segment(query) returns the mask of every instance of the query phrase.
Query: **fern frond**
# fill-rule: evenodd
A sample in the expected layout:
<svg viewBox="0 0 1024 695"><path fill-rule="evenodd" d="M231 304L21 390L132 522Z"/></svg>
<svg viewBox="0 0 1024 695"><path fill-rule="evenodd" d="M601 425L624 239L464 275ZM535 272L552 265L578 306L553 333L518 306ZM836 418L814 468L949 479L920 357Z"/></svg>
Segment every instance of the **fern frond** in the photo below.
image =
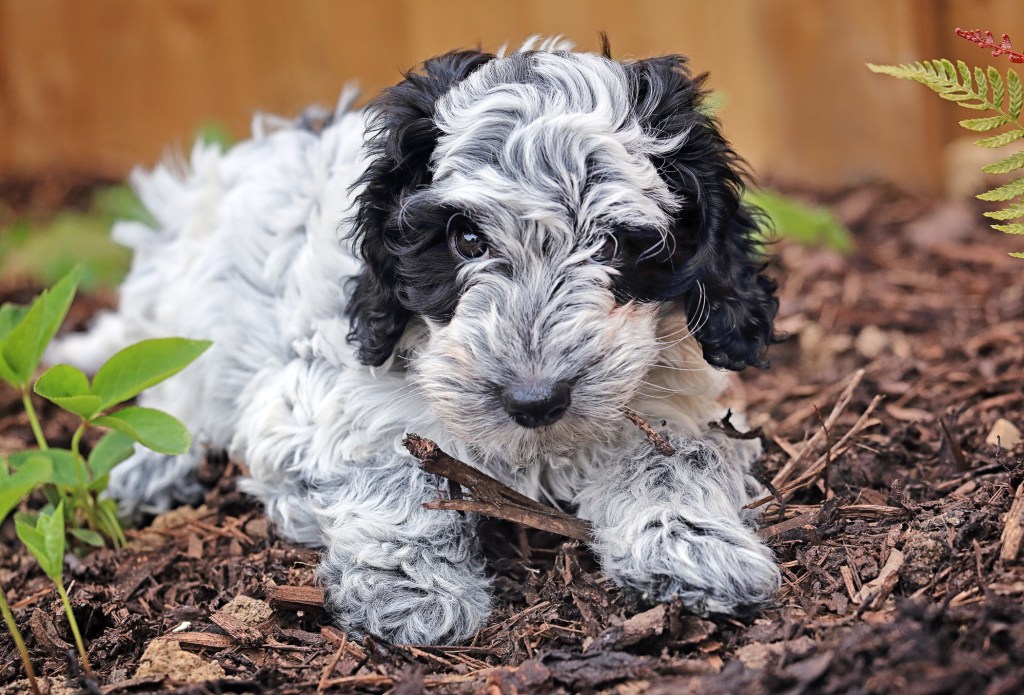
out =
<svg viewBox="0 0 1024 695"><path fill-rule="evenodd" d="M1011 68L1007 70L1007 88L1009 96L1009 107L1010 117L1014 120L1019 119L1024 105L1024 92L1020 78L1014 70Z"/></svg>
<svg viewBox="0 0 1024 695"><path fill-rule="evenodd" d="M1024 196L1024 177L1013 181L1005 185L976 196L979 199L987 201L1006 201L1019 196Z"/></svg>
<svg viewBox="0 0 1024 695"><path fill-rule="evenodd" d="M924 84L941 98L969 109L994 112L991 116L959 120L960 125L970 131L985 133L1010 125L1010 129L976 140L975 145L988 148L999 148L1024 139L1024 124L1020 121L1024 103L1024 89L1019 75L1011 68L1007 69L1005 79L998 69L990 66L970 68L962 60L954 64L946 58L909 64L893 65L866 65L873 72ZM1001 44L996 45L990 32L964 32L958 29L958 34L983 46L993 47L994 55L1009 54L1011 62L1024 62L1024 55L1012 51L1008 38L1004 34ZM1011 201L1024 198L1024 177L981 194L977 198L988 201ZM991 174L1005 174L1024 169L1024 151L1020 151L986 166L981 170ZM988 217L1000 221L1024 218L1024 202L1011 202L1007 208L983 213ZM1005 224L992 224L993 229L1009 234L1024 235L1024 221ZM1024 253L1013 253L1015 257L1024 258Z"/></svg>
<svg viewBox="0 0 1024 695"><path fill-rule="evenodd" d="M1024 204L1014 203L1007 208L1001 210L991 211L987 211L983 213L986 216L993 219L1002 220L1006 220L1024 217Z"/></svg>
<svg viewBox="0 0 1024 695"><path fill-rule="evenodd" d="M1010 122L1008 118L1001 115L988 117L971 119L965 119L958 122L963 128L977 132L986 132L997 128Z"/></svg>
<svg viewBox="0 0 1024 695"><path fill-rule="evenodd" d="M987 71L988 79L992 92L992 103L998 106L1003 104L1005 93L1004 84L1000 73L996 68L989 66Z"/></svg>
<svg viewBox="0 0 1024 695"><path fill-rule="evenodd" d="M1016 235L1024 235L1024 223L1014 223L1010 224L1002 224L992 225L993 229L1009 234Z"/></svg>
<svg viewBox="0 0 1024 695"><path fill-rule="evenodd" d="M1024 168L1024 150L982 168L985 173L996 174L1005 174L1019 169Z"/></svg>
<svg viewBox="0 0 1024 695"><path fill-rule="evenodd" d="M976 145L987 148L996 148L1004 146L1024 137L1024 129L1006 131L1006 132L993 136L974 141Z"/></svg>

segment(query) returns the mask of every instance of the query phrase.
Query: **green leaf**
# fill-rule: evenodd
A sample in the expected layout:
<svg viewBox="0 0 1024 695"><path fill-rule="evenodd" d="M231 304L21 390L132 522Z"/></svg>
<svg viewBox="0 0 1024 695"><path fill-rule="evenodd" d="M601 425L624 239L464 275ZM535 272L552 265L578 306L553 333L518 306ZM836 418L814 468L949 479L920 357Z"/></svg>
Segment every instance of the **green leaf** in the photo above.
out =
<svg viewBox="0 0 1024 695"><path fill-rule="evenodd" d="M34 387L36 393L62 408L87 420L92 418L99 412L102 401L100 397L92 394L87 376L77 368L67 365L56 365L46 371L37 381Z"/></svg>
<svg viewBox="0 0 1024 695"><path fill-rule="evenodd" d="M18 452L10 455L10 463L15 470L20 470L27 465L31 459L40 458L47 460L51 467L51 473L49 478L46 482L72 490L84 488L88 480L88 476L82 465L70 450L50 448L46 450L39 450L35 449Z"/></svg>
<svg viewBox="0 0 1024 695"><path fill-rule="evenodd" d="M979 199L989 201L1002 201L1009 200L1018 196L1024 195L1024 178L1014 180L1010 183L987 192L975 196Z"/></svg>
<svg viewBox="0 0 1024 695"><path fill-rule="evenodd" d="M183 424L171 415L155 409L139 407L128 407L111 414L95 419L94 424L118 431L146 447L159 453L173 455L182 454L188 451L191 441L188 431Z"/></svg>
<svg viewBox="0 0 1024 695"><path fill-rule="evenodd" d="M1024 167L1024 151L1021 151L994 163L983 167L982 172L993 174L1003 174L1011 172Z"/></svg>
<svg viewBox="0 0 1024 695"><path fill-rule="evenodd" d="M93 380L92 392L102 399L102 410L130 399L145 389L162 381L180 371L201 355L213 343L179 338L162 338L142 341L123 349L108 360L98 371Z"/></svg>
<svg viewBox="0 0 1024 695"><path fill-rule="evenodd" d="M49 460L43 457L28 457L21 467L12 474L8 472L6 464L0 463L0 523L4 520L13 508L28 494L39 485L49 481L52 473L52 465Z"/></svg>
<svg viewBox="0 0 1024 695"><path fill-rule="evenodd" d="M988 66L988 77L990 85L992 89L992 97L991 102L997 107L1001 108L1004 100L1005 93L1003 80L999 72L995 67Z"/></svg>
<svg viewBox="0 0 1024 695"><path fill-rule="evenodd" d="M993 229L1009 234L1016 235L1024 235L1024 223L1014 223L1010 224L1000 224L992 225Z"/></svg>
<svg viewBox="0 0 1024 695"><path fill-rule="evenodd" d="M0 306L0 341L4 341L13 329L24 317L28 312L28 307L8 303Z"/></svg>
<svg viewBox="0 0 1024 695"><path fill-rule="evenodd" d="M969 130L980 132L986 132L1004 125L1010 121L1004 116L998 115L989 117L970 119L964 119L959 122L961 126Z"/></svg>
<svg viewBox="0 0 1024 695"><path fill-rule="evenodd" d="M974 72L975 82L977 86L976 89L977 94L984 96L987 96L988 92L988 87L986 79L986 71L979 67L975 67ZM965 79L964 82L967 86L971 84L970 79Z"/></svg>
<svg viewBox="0 0 1024 695"><path fill-rule="evenodd" d="M1020 129L1015 129L990 137L976 140L975 144L982 147L991 148L995 148L1004 146L1024 137L1024 130Z"/></svg>
<svg viewBox="0 0 1024 695"><path fill-rule="evenodd" d="M76 538L91 546L99 548L104 547L105 542L102 536L94 531L82 528L69 528L69 533Z"/></svg>
<svg viewBox="0 0 1024 695"><path fill-rule="evenodd" d="M94 482L105 476L118 464L125 460L135 452L134 439L118 431L107 433L94 447L88 458L89 467L92 473Z"/></svg>
<svg viewBox="0 0 1024 695"><path fill-rule="evenodd" d="M1024 252L1011 252L1007 255L1010 255L1012 257L1023 259L1024 259Z"/></svg>
<svg viewBox="0 0 1024 695"><path fill-rule="evenodd" d="M1019 76L1011 67L1007 71L1007 78L1006 83L1009 96L1009 112L1011 117L1015 120L1020 118L1024 101L1024 90Z"/></svg>
<svg viewBox="0 0 1024 695"><path fill-rule="evenodd" d="M761 190L750 190L745 193L744 201L763 210L771 218L775 230L780 236L808 246L826 246L842 253L852 252L854 244L851 234L841 222L826 208L808 206L794 199L771 191Z"/></svg>
<svg viewBox="0 0 1024 695"><path fill-rule="evenodd" d="M1006 220L1024 217L1024 204L1014 203L1005 209L994 211L987 211L982 214L988 217L999 220Z"/></svg>
<svg viewBox="0 0 1024 695"><path fill-rule="evenodd" d="M40 513L34 527L20 520L16 520L16 533L38 562L46 575L56 584L61 584L65 538L63 500L52 514Z"/></svg>
<svg viewBox="0 0 1024 695"><path fill-rule="evenodd" d="M82 270L78 267L66 275L51 289L42 293L32 304L23 318L7 337L2 346L2 358L16 379L18 387L25 387L38 366L44 350L56 333L64 319L75 293Z"/></svg>

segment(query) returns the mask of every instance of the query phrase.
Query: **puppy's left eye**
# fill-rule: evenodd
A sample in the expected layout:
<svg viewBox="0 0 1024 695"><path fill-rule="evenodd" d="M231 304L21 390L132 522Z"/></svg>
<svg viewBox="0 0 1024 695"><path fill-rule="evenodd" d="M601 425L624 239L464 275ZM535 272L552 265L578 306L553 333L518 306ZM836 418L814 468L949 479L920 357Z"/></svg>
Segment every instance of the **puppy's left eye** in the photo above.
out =
<svg viewBox="0 0 1024 695"><path fill-rule="evenodd" d="M450 221L448 231L449 244L453 254L467 260L479 259L487 255L489 248L485 236L479 232L469 220L461 216Z"/></svg>
<svg viewBox="0 0 1024 695"><path fill-rule="evenodd" d="M594 261L598 263L610 263L619 260L619 245L617 240L614 236L609 234L606 237L600 249L593 256Z"/></svg>

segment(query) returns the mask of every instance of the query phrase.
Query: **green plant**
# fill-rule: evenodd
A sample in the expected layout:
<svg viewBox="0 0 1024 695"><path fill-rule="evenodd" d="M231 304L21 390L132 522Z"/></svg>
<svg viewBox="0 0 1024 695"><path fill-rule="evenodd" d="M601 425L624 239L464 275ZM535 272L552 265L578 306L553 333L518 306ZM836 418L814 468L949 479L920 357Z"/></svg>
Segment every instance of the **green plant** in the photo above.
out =
<svg viewBox="0 0 1024 695"><path fill-rule="evenodd" d="M41 484L49 480L52 472L52 465L46 458L36 457L29 460L16 472L12 474L6 463L0 461L0 523L2 523L24 496ZM32 691L37 695L39 691L34 672L25 643L7 603L5 588L0 584L0 611L22 660Z"/></svg>
<svg viewBox="0 0 1024 695"><path fill-rule="evenodd" d="M759 208L769 217L776 235L806 246L830 248L843 254L851 253L854 246L853 238L849 231L835 216L831 211L823 207L811 207L795 199L773 191L760 189L745 191L744 200Z"/></svg>
<svg viewBox="0 0 1024 695"><path fill-rule="evenodd" d="M34 526L22 519L16 519L16 532L19 538L36 559L43 571L55 585L64 607L86 675L91 676L91 669L80 631L71 606L69 598L62 582L65 542L65 524L62 501L52 513L39 513Z"/></svg>
<svg viewBox="0 0 1024 695"><path fill-rule="evenodd" d="M67 365L55 365L36 380L32 391L79 418L69 449L50 448L29 395L32 379L48 343L61 325L72 300L81 271L76 269L39 297L27 308L4 305L0 310L0 378L19 390L38 448L11 454L7 465L18 471L37 458L49 461L52 473L44 488L51 508L64 503L70 533L80 541L101 547L107 537L118 547L127 541L116 515L116 502L99 496L106 487L111 469L132 454L136 442L159 453L180 454L187 451L191 443L187 428L171 415L155 409L135 406L115 408L187 366L209 347L210 342L171 338L146 340L122 349L100 368L91 382L82 371ZM81 444L83 436L91 426L111 429L85 457Z"/></svg>
<svg viewBox="0 0 1024 695"><path fill-rule="evenodd" d="M1001 132L976 140L975 144L987 148L1003 147L1024 138L1024 126L1021 119L1024 96L1020 76L1011 68L1007 68L1005 79L995 67L969 67L962 60L954 64L945 58L911 64L891 65L866 64L874 72L924 84L942 98L967 109L991 112L989 116L960 120L960 126L975 132L989 132L1008 127ZM988 217L1001 221L1024 218L1024 176L977 196L981 200L1009 203L1006 208L984 213ZM1012 62L1024 62L1024 56L1011 50L1009 39L1005 34L1000 45L995 44L990 33L968 32L957 28L957 34L982 46L993 49L993 56L1008 55ZM1019 151L982 168L987 174L1006 174L1024 169L1024 151ZM1024 222L992 224L992 228L1008 234L1024 235ZM1024 253L1012 253L1014 257L1024 258Z"/></svg>

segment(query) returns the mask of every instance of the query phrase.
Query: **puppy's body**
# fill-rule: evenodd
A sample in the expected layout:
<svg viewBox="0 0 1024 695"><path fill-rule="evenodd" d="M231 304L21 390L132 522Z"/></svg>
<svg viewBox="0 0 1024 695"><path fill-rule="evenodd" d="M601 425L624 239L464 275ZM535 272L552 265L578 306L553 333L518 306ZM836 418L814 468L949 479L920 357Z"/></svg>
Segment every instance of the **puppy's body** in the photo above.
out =
<svg viewBox="0 0 1024 695"><path fill-rule="evenodd" d="M287 537L325 549L320 573L340 623L400 641L441 642L463 640L484 623L491 602L470 516L422 509L437 487L400 446L405 432L416 432L537 500L573 506L594 524L597 554L610 577L659 601L676 595L697 612L739 612L768 601L779 583L778 570L740 511L759 487L748 472L760 446L709 432L707 424L725 414L718 401L727 377L709 364L736 369L757 361L770 337L775 303L752 241L753 222L739 204L735 157L699 107L700 91L675 58L628 63L544 47L500 57L466 51L431 61L363 113L340 107L323 129L258 120L253 139L224 152L199 144L186 167L163 166L133 181L159 230L124 222L114 234L136 253L117 315L104 317L90 336L65 340L55 357L96 365L119 343L168 334L211 339L215 346L197 364L142 398L182 419L194 433L195 449L184 457L160 457L143 450L113 472L110 492L132 508L162 509L200 494L193 470L204 449L227 449L246 463L252 478L245 483ZM670 432L678 453L662 458L621 414L627 405Z"/></svg>

